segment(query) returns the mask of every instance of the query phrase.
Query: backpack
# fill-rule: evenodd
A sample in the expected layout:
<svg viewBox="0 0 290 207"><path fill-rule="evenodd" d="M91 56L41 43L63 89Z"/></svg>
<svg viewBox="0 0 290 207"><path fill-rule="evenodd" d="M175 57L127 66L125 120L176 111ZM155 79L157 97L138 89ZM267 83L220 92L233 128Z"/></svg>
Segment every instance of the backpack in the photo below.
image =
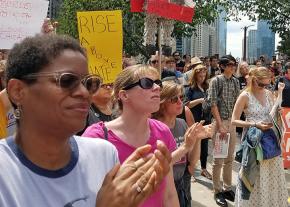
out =
<svg viewBox="0 0 290 207"><path fill-rule="evenodd" d="M205 96L204 101L202 104L202 117L205 121L205 124L210 124L211 122L212 117L211 108L211 102L208 95L208 89L207 88ZM222 92L223 88L222 79L221 81L220 76L215 77L217 78L218 91L217 95L218 99L218 103L221 99L222 101ZM234 80L235 90L237 92L239 88L239 80L234 77L233 76Z"/></svg>

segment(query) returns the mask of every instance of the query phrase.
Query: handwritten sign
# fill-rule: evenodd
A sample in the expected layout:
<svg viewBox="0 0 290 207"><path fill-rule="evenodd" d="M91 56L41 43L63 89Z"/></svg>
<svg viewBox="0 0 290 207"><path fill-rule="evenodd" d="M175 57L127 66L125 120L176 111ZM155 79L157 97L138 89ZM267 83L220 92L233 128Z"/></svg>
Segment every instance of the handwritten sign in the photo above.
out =
<svg viewBox="0 0 290 207"><path fill-rule="evenodd" d="M103 78L103 83L111 83L115 80L117 75L121 72L122 68L122 48L123 44L122 27L122 14L120 10L116 11L104 11L82 12L77 12L78 23L79 39L82 46L86 48L89 62L89 69L92 74L96 74Z"/></svg>
<svg viewBox="0 0 290 207"><path fill-rule="evenodd" d="M44 0L0 0L0 49L11 49L15 43L19 42L25 38L29 36L33 36L41 31L41 26L44 19L47 15L48 5L49 2Z"/></svg>

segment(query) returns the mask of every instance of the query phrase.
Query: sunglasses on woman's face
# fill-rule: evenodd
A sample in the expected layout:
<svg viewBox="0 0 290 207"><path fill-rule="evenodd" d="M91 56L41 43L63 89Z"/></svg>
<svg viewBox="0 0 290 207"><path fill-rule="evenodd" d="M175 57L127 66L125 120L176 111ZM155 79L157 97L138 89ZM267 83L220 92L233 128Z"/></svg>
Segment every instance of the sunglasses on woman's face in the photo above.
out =
<svg viewBox="0 0 290 207"><path fill-rule="evenodd" d="M51 72L53 73L45 72L39 73L33 73L23 77L22 79L27 80L32 79L36 79L39 77L47 77L52 78L56 82L57 86L65 90L72 91L78 87L80 83L92 94L96 92L99 88L102 82L100 77L96 75L91 75L81 76L78 74L67 72Z"/></svg>
<svg viewBox="0 0 290 207"><path fill-rule="evenodd" d="M271 84L268 83L264 84L266 83L262 83L258 81L256 81L257 85L262 88L265 88Z"/></svg>
<svg viewBox="0 0 290 207"><path fill-rule="evenodd" d="M170 102L173 104L177 103L179 99L182 103L184 99L184 96L182 95L179 96L175 96L170 99Z"/></svg>
<svg viewBox="0 0 290 207"><path fill-rule="evenodd" d="M123 88L123 90L128 90L136 86L140 86L143 89L150 89L152 88L154 84L159 85L157 86L162 87L162 81L158 79L157 80L153 80L149 78L140 78L138 82L131 84Z"/></svg>

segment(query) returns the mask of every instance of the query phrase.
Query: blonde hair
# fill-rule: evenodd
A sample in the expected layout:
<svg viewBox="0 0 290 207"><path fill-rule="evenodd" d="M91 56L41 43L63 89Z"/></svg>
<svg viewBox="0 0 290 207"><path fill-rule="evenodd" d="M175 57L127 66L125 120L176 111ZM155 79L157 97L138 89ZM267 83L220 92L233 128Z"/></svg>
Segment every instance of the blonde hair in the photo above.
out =
<svg viewBox="0 0 290 207"><path fill-rule="evenodd" d="M176 96L180 93L184 94L183 93L183 86L174 82L175 81L166 81L162 82L162 89L160 95L160 107L158 111L152 114L152 117L156 119L157 119L164 116L165 111L165 107L166 101L167 101Z"/></svg>
<svg viewBox="0 0 290 207"><path fill-rule="evenodd" d="M199 65L197 65L192 71L192 73L190 77L189 84L192 88L197 88L197 75L203 70L207 71L206 72L206 77L203 83L202 82L202 87L205 91L208 87L208 81L207 81L209 77L207 69L205 65L201 64Z"/></svg>
<svg viewBox="0 0 290 207"><path fill-rule="evenodd" d="M252 92L253 88L253 82L259 79L270 78L271 78L271 71L268 69L264 67L253 67L255 68L251 68L249 72L248 83L246 89L246 91L248 91Z"/></svg>
<svg viewBox="0 0 290 207"><path fill-rule="evenodd" d="M113 96L114 102L118 102L119 109L121 110L123 109L123 105L120 99L119 98L119 92L125 88L126 87L134 83L138 82L140 78L146 77L146 75L152 75L157 77L155 78L159 78L159 72L155 68L148 65L138 64L139 65L130 66L124 69L117 77L114 83L113 90Z"/></svg>

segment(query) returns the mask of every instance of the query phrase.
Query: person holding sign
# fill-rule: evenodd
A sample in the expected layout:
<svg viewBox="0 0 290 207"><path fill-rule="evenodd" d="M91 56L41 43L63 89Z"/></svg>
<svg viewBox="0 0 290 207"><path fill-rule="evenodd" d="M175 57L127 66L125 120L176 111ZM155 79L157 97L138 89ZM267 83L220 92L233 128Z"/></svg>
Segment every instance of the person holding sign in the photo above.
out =
<svg viewBox="0 0 290 207"><path fill-rule="evenodd" d="M273 126L270 116L274 102L274 98L271 92L265 88L271 83L271 73L267 68L261 67L250 69L248 83L245 90L240 95L235 105L232 117L232 124L239 127L244 127L244 129L251 127L256 127L265 133L270 130ZM255 181L253 189L248 200L247 200L242 197L243 189L241 179L238 179L238 184L236 190L236 206L243 207L255 206L272 207L272 206L287 207L287 199L288 193L287 191L285 177L282 164L282 159L279 155L270 159L264 159L259 162L259 174L255 176ZM279 99L282 95L284 85L280 84L278 89ZM240 116L244 110L246 121L240 120ZM262 147L263 136L260 141ZM257 162L258 158L253 161Z"/></svg>
<svg viewBox="0 0 290 207"><path fill-rule="evenodd" d="M160 106L160 92L162 85L158 71L153 67L145 65L135 65L125 69L118 75L113 87L113 97L117 100L121 114L118 118L108 122L100 122L89 127L87 129L82 136L95 138L100 137L107 140L115 145L118 151L119 158L121 163L137 148L149 143L152 147L152 152L155 150L158 142L163 141L171 153L176 149L176 143L168 127L164 124L156 120L150 118L152 113L158 111ZM153 195L148 198L141 206L144 207L175 207L179 206L178 198L174 184L173 173L172 168L160 186Z"/></svg>
<svg viewBox="0 0 290 207"><path fill-rule="evenodd" d="M234 201L235 193L231 190L232 184L232 174L233 156L235 148L236 136L236 131L235 127L231 123L231 118L233 109L240 90L238 80L232 75L235 73L236 65L236 61L234 57L230 55L226 55L221 58L219 64L225 72L221 75L215 76L211 81L209 85L208 94L208 99L210 100L211 110L212 114L214 118L213 125L215 132L213 136L213 143L216 143L216 139L218 132L221 136L220 137L226 138L227 133L230 133L230 138L229 142L227 158L213 158L213 168L212 172L214 193L215 193L214 197L216 202L219 206L227 206L227 200ZM223 170L223 185L221 185L220 179L222 168Z"/></svg>
<svg viewBox="0 0 290 207"><path fill-rule="evenodd" d="M84 139L73 135L84 127L90 104L91 94L97 91L101 83L99 76L88 73L88 65L86 53L76 40L65 36L51 35L40 35L33 37L27 38L20 43L15 45L11 51L7 63L7 91L14 108L18 126L16 134L0 141L0 182L1 190L0 207L62 206L113 207L136 207L154 191L169 171L169 164L171 160L171 156L165 145L159 141L154 154L148 154L152 147L148 145L136 149L121 167L118 163L117 151L113 145L103 140Z"/></svg>

